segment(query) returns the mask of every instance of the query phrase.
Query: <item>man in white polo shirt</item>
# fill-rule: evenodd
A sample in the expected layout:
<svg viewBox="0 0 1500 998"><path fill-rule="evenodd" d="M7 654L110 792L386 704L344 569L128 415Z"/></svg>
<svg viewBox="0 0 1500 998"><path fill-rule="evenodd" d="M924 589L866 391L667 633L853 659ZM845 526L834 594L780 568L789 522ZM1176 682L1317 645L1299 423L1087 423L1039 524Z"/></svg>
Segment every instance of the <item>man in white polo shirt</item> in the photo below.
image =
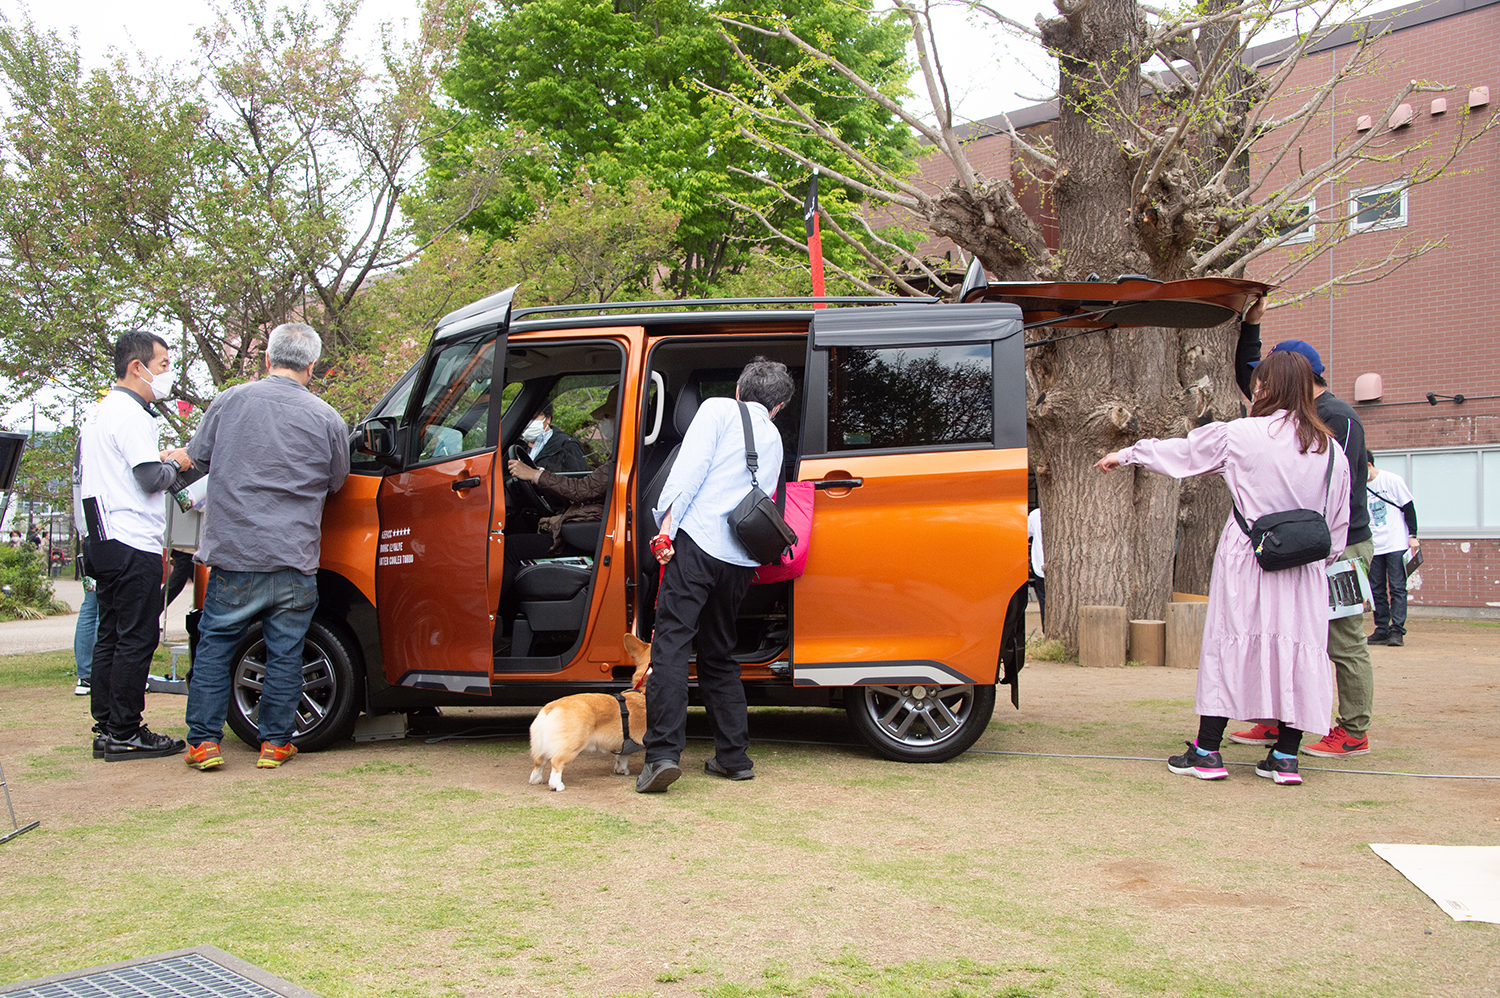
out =
<svg viewBox="0 0 1500 998"><path fill-rule="evenodd" d="M88 534L84 558L97 583L98 629L91 676L91 708L95 723L94 756L109 761L170 756L184 749L184 742L150 731L142 721L145 684L158 639L162 579L166 489L186 464L165 461L158 445L158 430L149 402L169 395L173 381L167 342L153 334L131 330L119 336L114 353L116 384L85 422L81 433L82 503Z"/></svg>

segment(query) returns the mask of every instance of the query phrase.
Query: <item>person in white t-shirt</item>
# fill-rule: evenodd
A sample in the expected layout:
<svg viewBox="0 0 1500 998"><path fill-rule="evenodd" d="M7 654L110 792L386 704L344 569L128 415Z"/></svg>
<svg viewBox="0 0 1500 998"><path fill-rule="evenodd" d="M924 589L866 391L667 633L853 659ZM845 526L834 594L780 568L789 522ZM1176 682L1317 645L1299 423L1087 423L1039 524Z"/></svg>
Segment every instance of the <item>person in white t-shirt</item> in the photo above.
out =
<svg viewBox="0 0 1500 998"><path fill-rule="evenodd" d="M1037 596L1041 625L1045 631L1045 560L1043 548L1040 512L1039 508L1033 508L1028 515L1027 524L1027 535L1030 548L1031 585Z"/></svg>
<svg viewBox="0 0 1500 998"><path fill-rule="evenodd" d="M1403 479L1395 473L1378 469L1371 454L1368 460L1367 499L1374 551L1369 572L1374 607L1375 629L1367 640L1370 645L1403 646L1407 611L1407 556L1418 551L1417 520L1413 496Z"/></svg>
<svg viewBox="0 0 1500 998"><path fill-rule="evenodd" d="M155 334L133 331L120 335L114 351L115 385L85 421L81 433L81 496L87 534L85 561L97 584L99 615L91 678L91 708L95 723L94 756L109 761L170 756L185 750L183 741L150 731L142 721L145 685L158 640L165 522L165 491L190 460L168 461L158 445L158 428L149 402L169 396L173 381L167 342Z"/></svg>

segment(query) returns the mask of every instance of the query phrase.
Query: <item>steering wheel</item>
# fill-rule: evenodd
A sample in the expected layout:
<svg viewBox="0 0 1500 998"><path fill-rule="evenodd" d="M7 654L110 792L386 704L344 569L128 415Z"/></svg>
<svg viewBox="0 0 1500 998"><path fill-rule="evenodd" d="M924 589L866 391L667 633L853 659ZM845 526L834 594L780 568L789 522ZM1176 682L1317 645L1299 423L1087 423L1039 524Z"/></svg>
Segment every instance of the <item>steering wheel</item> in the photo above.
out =
<svg viewBox="0 0 1500 998"><path fill-rule="evenodd" d="M518 444L511 444L506 451L505 481L508 489L513 489L518 505L523 509L539 510L545 515L555 515L560 512L532 482L509 474L509 461L517 460L531 468L537 467L529 454L529 450Z"/></svg>

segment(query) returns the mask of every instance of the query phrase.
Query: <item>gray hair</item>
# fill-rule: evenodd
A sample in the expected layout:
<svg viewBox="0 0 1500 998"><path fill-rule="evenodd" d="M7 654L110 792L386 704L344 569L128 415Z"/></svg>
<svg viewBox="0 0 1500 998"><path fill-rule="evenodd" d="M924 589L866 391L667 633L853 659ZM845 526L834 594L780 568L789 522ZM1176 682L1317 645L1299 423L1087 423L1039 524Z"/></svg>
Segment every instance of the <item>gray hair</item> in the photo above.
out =
<svg viewBox="0 0 1500 998"><path fill-rule="evenodd" d="M272 368L281 368L301 371L317 361L321 355L323 345L319 334L308 324L297 322L279 324L271 333L267 342L268 365Z"/></svg>
<svg viewBox="0 0 1500 998"><path fill-rule="evenodd" d="M794 392L794 383L785 364L756 356L742 371L737 382L740 400L758 402L770 410L789 401Z"/></svg>

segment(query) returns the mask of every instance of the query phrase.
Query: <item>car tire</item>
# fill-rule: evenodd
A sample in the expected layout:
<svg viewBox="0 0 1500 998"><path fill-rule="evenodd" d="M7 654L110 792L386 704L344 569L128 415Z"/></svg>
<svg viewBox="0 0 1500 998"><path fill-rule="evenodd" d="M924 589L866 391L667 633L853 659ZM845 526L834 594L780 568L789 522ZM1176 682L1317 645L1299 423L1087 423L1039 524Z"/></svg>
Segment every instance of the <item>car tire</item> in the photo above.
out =
<svg viewBox="0 0 1500 998"><path fill-rule="evenodd" d="M930 763L947 761L969 749L984 731L992 716L996 700L995 685L951 686L896 685L854 687L845 691L845 707L851 723L873 750L885 758L902 762Z"/></svg>
<svg viewBox="0 0 1500 998"><path fill-rule="evenodd" d="M349 738L360 710L356 687L358 661L354 643L339 630L316 618L309 627L304 644L304 690L298 706L296 728L292 741L302 751L314 751ZM259 746L257 712L265 649L261 626L258 622L250 630L236 651L231 669L231 686L228 714L228 725L240 739L253 747Z"/></svg>

